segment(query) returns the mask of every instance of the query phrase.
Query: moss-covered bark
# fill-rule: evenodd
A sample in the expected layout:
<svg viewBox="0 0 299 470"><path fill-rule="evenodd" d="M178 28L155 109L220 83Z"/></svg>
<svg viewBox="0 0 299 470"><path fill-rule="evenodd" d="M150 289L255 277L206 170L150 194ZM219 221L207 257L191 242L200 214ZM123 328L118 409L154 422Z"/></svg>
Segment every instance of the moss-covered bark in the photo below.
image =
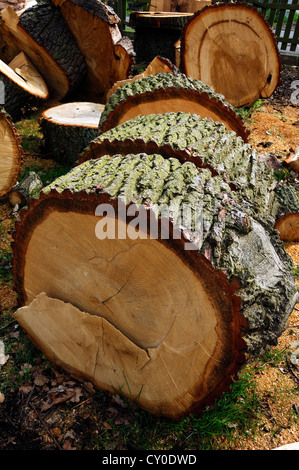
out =
<svg viewBox="0 0 299 470"><path fill-rule="evenodd" d="M187 113L168 113L158 115L138 116L102 134L96 139L91 144L82 155L81 161L87 158L97 158L101 152L101 145L107 153L110 145L111 154L121 151L122 145L126 150L129 148L136 153L150 149L152 143L156 143L157 151L164 146L170 146L169 154L183 150L185 159L192 159L199 167L206 166L216 173L236 191L235 198L241 201L247 207L247 211L264 224L273 226L275 219L285 213L299 211L299 200L293 189L278 183L272 170L259 157L256 151L233 132L228 131L224 124L207 119L201 119L198 115Z"/></svg>
<svg viewBox="0 0 299 470"><path fill-rule="evenodd" d="M133 98L139 98L149 93L153 94L159 90L169 91L169 99L176 94L175 92L182 92L181 101L194 99L201 103L201 97L208 97L204 104L208 110L210 105L215 114L219 114L219 121L222 122L221 119L230 117L231 121L235 121L235 128L240 130L240 134L246 134L245 128L242 121L236 113L234 109L225 99L223 95L215 93L214 89L200 81L187 76L181 73L158 73L144 78L127 83L116 91L109 99L102 114L99 124L100 130L105 131L115 126L110 125L110 122L113 123L113 115L129 100L133 100ZM188 91L195 94L193 97L182 94ZM157 99L160 99L160 94Z"/></svg>
<svg viewBox="0 0 299 470"><path fill-rule="evenodd" d="M198 252L204 255L212 264L215 269L224 271L229 279L238 278L241 284L238 294L242 300L242 312L249 325L244 337L250 354L257 355L275 343L285 328L287 320L298 298L298 291L293 277L291 260L285 251L276 231L270 228L266 230L260 223L247 213L247 205L235 200L235 194L220 176L213 177L208 169L199 169L191 162L180 163L175 157L166 159L159 155L138 154L125 156L117 155L113 158L106 156L99 159L86 161L52 183L44 191L51 199L53 189L60 193L68 190L68 197L80 197L81 191L91 194L106 192L114 200L119 197L128 205L132 203L151 209L161 218L167 205L170 219L182 228L186 239L196 244ZM185 217L185 206L192 208L189 217Z"/></svg>

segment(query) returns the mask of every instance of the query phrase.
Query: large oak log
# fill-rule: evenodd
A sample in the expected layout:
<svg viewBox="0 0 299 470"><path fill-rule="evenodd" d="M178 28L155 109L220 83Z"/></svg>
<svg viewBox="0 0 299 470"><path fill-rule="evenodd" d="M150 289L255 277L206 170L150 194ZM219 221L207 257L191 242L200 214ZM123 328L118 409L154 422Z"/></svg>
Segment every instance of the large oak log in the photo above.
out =
<svg viewBox="0 0 299 470"><path fill-rule="evenodd" d="M16 182L19 174L22 163L22 158L23 152L20 144L21 140L10 116L6 113L4 109L0 109L0 144L1 142L0 151L0 197L6 195L11 189Z"/></svg>
<svg viewBox="0 0 299 470"><path fill-rule="evenodd" d="M230 185L231 189L238 193L234 196L244 204L247 204L247 211L264 224L272 226L276 223L282 239L288 241L298 239L290 225L277 223L282 218L287 219L288 214L292 215L290 221L295 220L293 214L299 211L299 198L293 188L278 182L271 167L265 158L254 150L249 143L245 143L240 136L236 136L233 131L228 131L224 124L193 114L179 113L156 114L145 116L140 115L118 126L100 134L81 154L79 161L81 163L89 159L96 159L106 155L113 155L117 153L125 155L130 152L139 153L157 153L166 158L174 157L183 162L188 161L193 163L200 168L208 168L215 175L219 175Z"/></svg>
<svg viewBox="0 0 299 470"><path fill-rule="evenodd" d="M73 34L76 39L79 48L86 60L87 66L87 79L85 85L85 92L88 99L102 103L106 103L106 94L115 82L127 79L130 73L133 62L134 52L132 43L130 39L122 36L118 26L120 20L113 10L99 0L52 0L53 4L58 7L61 13Z"/></svg>
<svg viewBox="0 0 299 470"><path fill-rule="evenodd" d="M37 107L49 97L49 94L47 86L43 78L23 52L19 54L8 64L0 60L0 74L1 80L4 86L4 106L7 112L12 118L15 121L19 120L26 112L31 111L33 107Z"/></svg>
<svg viewBox="0 0 299 470"><path fill-rule="evenodd" d="M175 157L166 159L159 155L138 154L125 156L104 157L82 163L44 189L39 199L32 200L16 225L13 267L15 286L20 306L16 318L38 347L53 361L81 379L87 379L100 388L114 393L119 391L152 413L176 419L211 402L228 387L234 374L246 360L266 350L277 341L298 298L298 292L291 269L291 262L275 230L266 229L247 213L221 177L212 175L208 169L199 169L191 162L180 163Z"/></svg>
<svg viewBox="0 0 299 470"><path fill-rule="evenodd" d="M195 13L183 29L181 40L181 58L180 65L182 70L186 75L200 80L214 87L215 91L224 95L228 102L237 107L242 106L249 106L259 98L267 98L274 92L280 80L281 62L275 38L263 15L256 9L243 3L230 4L226 3L219 3L205 8Z"/></svg>
<svg viewBox="0 0 299 470"><path fill-rule="evenodd" d="M69 93L77 88L85 76L86 72L86 65L85 60L78 47L75 39L59 11L50 3L46 1L42 1L37 4L27 9L19 15L15 11L10 8L3 10L1 14L4 23L4 27L10 34L20 51L24 51L35 66L43 76L53 96L59 99L63 98Z"/></svg>
<svg viewBox="0 0 299 470"><path fill-rule="evenodd" d="M140 114L145 115L172 112L177 112L194 113L200 115L202 118L207 117L223 123L231 130L242 137L245 142L248 138L248 133L241 119L235 112L234 108L225 100L223 96L214 92L213 88L206 85L202 81L195 80L180 73L157 73L156 75L147 77L127 83L121 87L111 96L107 103L101 116L100 125L100 131L106 131Z"/></svg>
<svg viewBox="0 0 299 470"><path fill-rule="evenodd" d="M61 163L71 164L77 161L81 153L99 133L99 122L104 106L100 104L87 102L69 102L45 110L42 114L40 123L44 139L46 151L53 159Z"/></svg>

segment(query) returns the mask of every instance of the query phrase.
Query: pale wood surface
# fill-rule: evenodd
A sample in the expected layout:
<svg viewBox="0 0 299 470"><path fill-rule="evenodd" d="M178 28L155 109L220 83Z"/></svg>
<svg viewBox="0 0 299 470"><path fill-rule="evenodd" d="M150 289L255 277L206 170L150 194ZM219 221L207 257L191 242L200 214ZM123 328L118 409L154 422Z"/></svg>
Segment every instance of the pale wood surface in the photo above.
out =
<svg viewBox="0 0 299 470"><path fill-rule="evenodd" d="M282 217L276 222L275 227L279 232L280 237L282 241L289 242L299 242L299 213L295 213L291 214L286 214L286 215Z"/></svg>
<svg viewBox="0 0 299 470"><path fill-rule="evenodd" d="M257 10L242 4L217 4L200 11L186 26L181 37L181 67L187 75L201 80L214 88L216 92L222 93L233 106L249 106L260 97L267 98L273 93L279 81L280 75L280 60L274 37L262 15Z"/></svg>
<svg viewBox="0 0 299 470"><path fill-rule="evenodd" d="M189 12L193 13L212 3L211 0L150 0L149 11L158 12L158 11L171 12L177 11L182 12Z"/></svg>
<svg viewBox="0 0 299 470"><path fill-rule="evenodd" d="M22 161L22 153L20 145L20 140L12 123L8 117L2 112L0 112L0 197L5 196L15 183L19 173Z"/></svg>
<svg viewBox="0 0 299 470"><path fill-rule="evenodd" d="M3 61L0 61L0 72L5 73L7 77L13 81L19 86L27 91L32 94L43 99L47 99L49 97L49 93L48 88L42 76L36 68L31 62L24 52L20 52L7 66Z"/></svg>
<svg viewBox="0 0 299 470"><path fill-rule="evenodd" d="M42 113L42 117L58 125L80 126L85 127L98 128L100 117L102 112L104 108L104 105L96 103L88 102L69 102L71 103L66 103L50 108L46 110Z"/></svg>

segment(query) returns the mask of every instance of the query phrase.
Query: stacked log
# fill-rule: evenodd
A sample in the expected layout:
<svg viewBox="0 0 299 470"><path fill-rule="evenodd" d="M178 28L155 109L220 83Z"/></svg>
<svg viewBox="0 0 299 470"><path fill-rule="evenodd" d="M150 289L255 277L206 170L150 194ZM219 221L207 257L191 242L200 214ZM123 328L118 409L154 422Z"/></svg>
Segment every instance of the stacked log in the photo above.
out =
<svg viewBox="0 0 299 470"><path fill-rule="evenodd" d="M53 4L58 7L61 14L75 38L79 48L87 63L87 77L85 85L85 89L88 93L87 97L91 100L102 103L106 102L106 95L115 82L127 79L131 70L134 55L133 44L128 38L122 36L118 26L120 20L113 10L98 0L52 0Z"/></svg>
<svg viewBox="0 0 299 470"><path fill-rule="evenodd" d="M195 113L199 115L203 118L208 117L216 121L223 122L228 128L247 141L248 137L248 133L241 119L236 113L233 107L227 102L223 96L214 92L213 88L208 86L199 80L195 80L180 73L158 73L141 79L126 83L115 92L109 99L106 104L100 120L100 131L106 131L140 114L145 115L172 112L178 112Z"/></svg>
<svg viewBox="0 0 299 470"><path fill-rule="evenodd" d="M19 53L8 65L0 59L0 73L1 81L3 84L3 104L7 112L13 119L15 121L19 120L25 113L30 111L35 107L39 107L49 96L49 92L46 84L43 78L24 53Z"/></svg>

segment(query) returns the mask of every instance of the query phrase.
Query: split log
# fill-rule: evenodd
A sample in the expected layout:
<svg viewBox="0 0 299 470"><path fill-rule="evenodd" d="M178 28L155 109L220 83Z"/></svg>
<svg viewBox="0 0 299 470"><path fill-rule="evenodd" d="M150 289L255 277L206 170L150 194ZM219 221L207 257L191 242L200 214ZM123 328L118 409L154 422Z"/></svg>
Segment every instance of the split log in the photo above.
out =
<svg viewBox="0 0 299 470"><path fill-rule="evenodd" d="M50 96L49 94L47 86L43 78L24 53L19 53L8 65L1 60L0 61L0 74L1 80L4 86L4 99L3 104L7 112L12 118L15 121L19 120L26 112L31 111L33 107L37 107Z"/></svg>
<svg viewBox="0 0 299 470"><path fill-rule="evenodd" d="M233 4L222 3L207 7L195 13L186 25L182 33L181 42L181 70L187 75L201 80L214 88L216 92L221 93L234 107L249 106L259 98L268 98L275 90L280 81L281 62L275 38L263 15L256 9L242 3Z"/></svg>
<svg viewBox="0 0 299 470"><path fill-rule="evenodd" d="M20 207L25 206L30 199L34 197L38 197L39 194L44 185L41 179L37 173L31 170L23 179L21 182L16 184L10 191L7 196L9 202L12 207L18 206Z"/></svg>
<svg viewBox="0 0 299 470"><path fill-rule="evenodd" d="M118 26L120 19L111 8L104 4L99 0L52 0L53 4L58 7L68 26L76 39L79 48L86 60L87 66L87 78L85 84L85 92L88 99L96 102L105 103L107 93L114 83L120 80L124 80L128 78L132 67L134 54L133 45L130 39L122 36Z"/></svg>
<svg viewBox="0 0 299 470"><path fill-rule="evenodd" d="M29 58L42 75L54 97L60 99L64 97L77 88L85 76L86 72L86 65L85 60L78 47L76 41L59 11L50 3L46 1L42 1L37 4L27 9L19 15L13 10L10 7L2 11L2 17L6 30L10 33L14 40L20 51L24 51Z"/></svg>
<svg viewBox="0 0 299 470"><path fill-rule="evenodd" d="M180 163L176 158L165 159L160 155L137 154L125 156L108 156L79 165L44 189L39 199L34 199L21 214L14 237L13 274L20 307L16 318L41 350L60 366L65 367L79 378L86 378L100 388L114 393L119 391L152 413L176 419L211 402L229 387L235 372L248 360L276 343L298 298L291 262L275 230L267 230L246 212L236 200L228 185L218 176L213 177L208 169L199 169L191 162Z"/></svg>
<svg viewBox="0 0 299 470"><path fill-rule="evenodd" d="M43 134L47 153L55 160L61 163L73 163L77 161L81 153L99 133L99 122L104 105L86 102L72 102L56 106L46 110L42 113L41 124L41 129Z"/></svg>
<svg viewBox="0 0 299 470"><path fill-rule="evenodd" d="M151 75L155 75L158 73L179 73L178 69L169 59L158 56L157 55L150 63L143 72L129 79L116 82L107 94L107 100L109 100L110 96L117 91L118 88L124 85L129 82L133 83L133 81L148 77Z"/></svg>
<svg viewBox="0 0 299 470"><path fill-rule="evenodd" d="M1 140L0 163L0 197L2 197L8 193L17 181L22 163L23 152L20 144L21 140L10 116L6 113L4 109L0 109L0 136Z"/></svg>
<svg viewBox="0 0 299 470"><path fill-rule="evenodd" d="M225 124L229 130L233 130L238 135L242 137L244 141L248 141L248 133L241 119L235 112L234 108L226 101L222 95L216 94L212 88L197 80L187 77L183 74L163 73L157 73L156 75L147 77L127 83L116 91L109 99L102 114L100 122L100 130L104 132L140 114L145 115L172 112L177 112L194 113L200 115L202 118L207 117Z"/></svg>

